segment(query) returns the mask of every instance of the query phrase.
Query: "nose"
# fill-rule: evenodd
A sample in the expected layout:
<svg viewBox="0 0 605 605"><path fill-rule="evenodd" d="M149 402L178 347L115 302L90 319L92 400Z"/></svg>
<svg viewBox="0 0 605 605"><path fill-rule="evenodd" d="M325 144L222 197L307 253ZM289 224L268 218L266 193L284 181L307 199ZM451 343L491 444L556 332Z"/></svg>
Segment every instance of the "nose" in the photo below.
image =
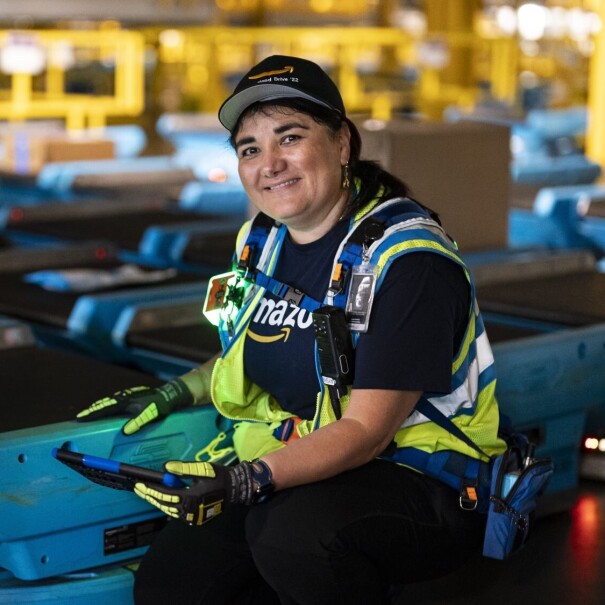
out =
<svg viewBox="0 0 605 605"><path fill-rule="evenodd" d="M263 170L262 173L267 178L273 178L279 175L286 167L286 162L279 147L266 150L264 156Z"/></svg>

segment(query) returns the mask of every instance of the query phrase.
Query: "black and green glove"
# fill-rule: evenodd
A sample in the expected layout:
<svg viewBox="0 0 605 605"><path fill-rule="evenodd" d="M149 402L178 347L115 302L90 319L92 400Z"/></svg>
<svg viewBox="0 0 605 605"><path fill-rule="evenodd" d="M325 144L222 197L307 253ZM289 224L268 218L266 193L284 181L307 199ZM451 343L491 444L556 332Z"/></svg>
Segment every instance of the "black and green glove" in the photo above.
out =
<svg viewBox="0 0 605 605"><path fill-rule="evenodd" d="M187 487L178 489L140 483L135 484L135 493L171 517L180 519L191 525L201 525L222 513L225 507L232 504L252 505L264 501L273 491L271 469L262 461L258 460L254 462L241 462L234 466L227 467L206 462L192 462L170 461L164 465L165 471L184 477L184 481L192 483Z"/></svg>
<svg viewBox="0 0 605 605"><path fill-rule="evenodd" d="M177 378L158 388L151 388L144 386L139 386L119 391L108 397L103 398L93 403L86 409L77 414L76 419L80 421L90 421L114 415L126 414L135 416L122 427L122 432L126 435L131 435L149 423L159 420L169 415L172 411L192 405L195 401L192 394L183 380Z"/></svg>

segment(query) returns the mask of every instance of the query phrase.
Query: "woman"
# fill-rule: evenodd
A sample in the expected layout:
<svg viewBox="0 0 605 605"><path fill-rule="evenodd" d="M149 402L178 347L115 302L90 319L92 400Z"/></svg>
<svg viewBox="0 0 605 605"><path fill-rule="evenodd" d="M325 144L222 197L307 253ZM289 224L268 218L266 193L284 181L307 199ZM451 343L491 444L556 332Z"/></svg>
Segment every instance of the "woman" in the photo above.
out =
<svg viewBox="0 0 605 605"><path fill-rule="evenodd" d="M450 573L481 546L485 520L473 498L418 470L437 454L475 460L502 452L505 444L497 437L498 415L491 353L474 300L474 286L434 213L407 197L407 187L374 163L360 160L361 142L334 83L316 64L296 57L271 56L252 68L221 107L219 117L237 154L241 181L260 215L240 233L235 273L225 292L219 326L224 352L206 364L157 390L123 392L95 404L82 413L82 419L145 408L123 428L127 435L176 408L211 401L223 415L237 421L233 444L241 462L231 468L207 463L168 462L167 468L193 482L189 489L172 490L139 483L137 493L171 516L186 522L171 521L154 541L137 574L135 593L137 603L386 603L393 586ZM363 281L369 291L359 310L346 316L339 311L351 305L350 283ZM448 416L464 434L463 440L427 418L433 408ZM326 369L334 342L338 350L336 368ZM350 333L355 344L354 358L346 352Z"/></svg>

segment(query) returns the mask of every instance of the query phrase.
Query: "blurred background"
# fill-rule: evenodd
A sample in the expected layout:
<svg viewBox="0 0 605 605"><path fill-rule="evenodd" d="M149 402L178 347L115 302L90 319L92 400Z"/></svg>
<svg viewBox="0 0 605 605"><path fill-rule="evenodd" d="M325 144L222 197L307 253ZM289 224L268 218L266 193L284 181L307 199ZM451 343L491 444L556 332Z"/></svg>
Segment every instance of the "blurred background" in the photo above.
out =
<svg viewBox="0 0 605 605"><path fill-rule="evenodd" d="M595 49L602 31L603 8L600 0L554 0L539 2L504 0L147 0L60 1L4 0L0 8L0 120L14 121L61 117L69 128L97 127L127 120L142 124L150 137L148 153L162 144L155 135L155 122L163 113L214 112L242 73L253 63L270 53L301 54L319 62L337 79L349 111L383 119L399 114L418 114L433 120L441 119L450 105L465 111L488 103L519 117L531 109L583 107L598 103L596 75L591 81L591 64L598 60ZM588 141L591 152L601 158L597 142Z"/></svg>

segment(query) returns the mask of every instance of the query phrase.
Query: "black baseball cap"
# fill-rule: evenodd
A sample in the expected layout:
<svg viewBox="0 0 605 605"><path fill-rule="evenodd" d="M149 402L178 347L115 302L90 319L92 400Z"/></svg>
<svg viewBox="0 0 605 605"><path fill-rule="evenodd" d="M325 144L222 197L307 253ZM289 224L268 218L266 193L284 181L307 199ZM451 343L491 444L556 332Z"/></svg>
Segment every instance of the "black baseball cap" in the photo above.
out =
<svg viewBox="0 0 605 605"><path fill-rule="evenodd" d="M256 102L285 98L303 98L334 110L345 117L345 107L337 86L322 68L315 63L302 58L280 55L274 55L265 59L252 68L240 81L232 94L221 106L218 116L221 123L231 132L236 125L239 118L246 108Z"/></svg>

